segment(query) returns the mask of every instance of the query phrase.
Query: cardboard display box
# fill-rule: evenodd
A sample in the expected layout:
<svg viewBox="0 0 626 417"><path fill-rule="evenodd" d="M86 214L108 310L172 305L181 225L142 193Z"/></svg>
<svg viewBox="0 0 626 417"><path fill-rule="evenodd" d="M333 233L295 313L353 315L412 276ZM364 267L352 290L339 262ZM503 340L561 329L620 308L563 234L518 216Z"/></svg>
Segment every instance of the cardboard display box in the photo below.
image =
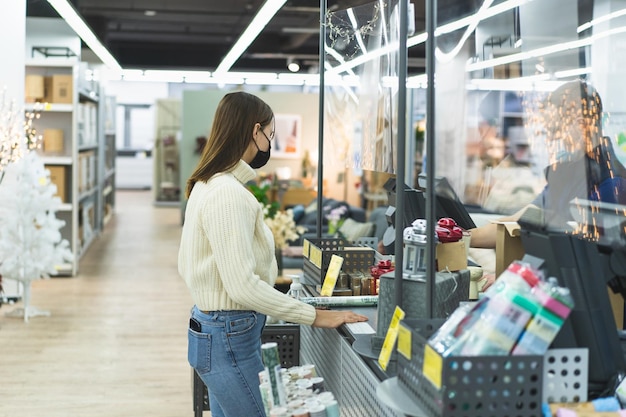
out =
<svg viewBox="0 0 626 417"><path fill-rule="evenodd" d="M64 150L64 133L62 129L44 129L43 136L43 148L46 153L62 154Z"/></svg>
<svg viewBox="0 0 626 417"><path fill-rule="evenodd" d="M437 271L442 271L446 270L451 271L457 271L467 269L467 257L466 244L462 239L461 241L446 243L438 243L435 249L436 251Z"/></svg>
<svg viewBox="0 0 626 417"><path fill-rule="evenodd" d="M520 227L517 222L494 222L497 224L496 241L496 257L495 272L497 277L515 260L521 260L525 254L520 235Z"/></svg>
<svg viewBox="0 0 626 417"><path fill-rule="evenodd" d="M49 76L45 78L45 102L57 104L73 104L73 79L72 75L56 74L55 75Z"/></svg>
<svg viewBox="0 0 626 417"><path fill-rule="evenodd" d="M40 75L29 74L25 76L25 101L28 103L32 103L41 101L45 96L44 81L44 77Z"/></svg>
<svg viewBox="0 0 626 417"><path fill-rule="evenodd" d="M50 174L50 181L57 186L57 194L63 202L67 202L66 185L66 166L46 165L45 167L49 170Z"/></svg>

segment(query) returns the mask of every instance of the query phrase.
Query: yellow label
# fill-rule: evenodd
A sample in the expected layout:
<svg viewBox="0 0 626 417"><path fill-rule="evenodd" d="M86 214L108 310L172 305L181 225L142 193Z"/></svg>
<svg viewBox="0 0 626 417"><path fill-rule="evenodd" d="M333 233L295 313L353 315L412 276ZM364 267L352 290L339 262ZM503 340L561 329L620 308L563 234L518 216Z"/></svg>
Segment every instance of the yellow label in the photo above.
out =
<svg viewBox="0 0 626 417"><path fill-rule="evenodd" d="M308 259L309 258L309 254L310 242L306 239L304 239L303 244L303 257Z"/></svg>
<svg viewBox="0 0 626 417"><path fill-rule="evenodd" d="M386 335L381 351L379 355L378 362L382 369L386 371L388 365L393 351L394 346L398 337L398 331L399 323L405 316L405 312L398 306L396 306L393 316L388 329Z"/></svg>
<svg viewBox="0 0 626 417"><path fill-rule="evenodd" d="M49 111L52 107L50 103L46 102L45 104L44 102L44 110Z"/></svg>
<svg viewBox="0 0 626 417"><path fill-rule="evenodd" d="M309 251L309 259L317 268L321 269L322 265L322 250L317 247L313 245L311 245Z"/></svg>
<svg viewBox="0 0 626 417"><path fill-rule="evenodd" d="M320 294L322 296L332 296L333 291L339 274L343 263L343 258L337 255L332 255L330 262L329 267L325 276L324 280Z"/></svg>
<svg viewBox="0 0 626 417"><path fill-rule="evenodd" d="M426 343L424 352L423 371L422 369L423 374L437 389L441 389L442 381L441 382L442 375L443 358L433 349Z"/></svg>
<svg viewBox="0 0 626 417"><path fill-rule="evenodd" d="M406 328L404 325L400 325L398 333L398 343L397 348L398 352L404 356L407 360L411 360L411 348L412 338L410 329Z"/></svg>

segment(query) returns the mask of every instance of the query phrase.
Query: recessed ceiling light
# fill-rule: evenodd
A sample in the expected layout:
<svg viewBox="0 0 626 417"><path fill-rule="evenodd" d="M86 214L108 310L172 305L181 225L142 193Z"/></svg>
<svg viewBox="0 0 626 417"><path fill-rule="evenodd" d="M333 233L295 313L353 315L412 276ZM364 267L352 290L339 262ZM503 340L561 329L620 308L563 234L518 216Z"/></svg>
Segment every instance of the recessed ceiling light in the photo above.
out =
<svg viewBox="0 0 626 417"><path fill-rule="evenodd" d="M144 15L150 17L152 17L156 15L158 13L154 10L145 10Z"/></svg>

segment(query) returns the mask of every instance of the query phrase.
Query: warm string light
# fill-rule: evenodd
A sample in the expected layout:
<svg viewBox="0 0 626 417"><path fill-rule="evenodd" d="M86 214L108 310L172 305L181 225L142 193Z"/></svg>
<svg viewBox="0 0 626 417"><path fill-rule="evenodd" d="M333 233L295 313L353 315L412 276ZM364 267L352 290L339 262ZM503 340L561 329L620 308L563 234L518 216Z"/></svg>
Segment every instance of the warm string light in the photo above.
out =
<svg viewBox="0 0 626 417"><path fill-rule="evenodd" d="M39 147L41 142L41 136L37 134L33 121L39 118L39 114L36 109L25 114L23 110L17 106L14 101L9 101L6 96L6 89L4 89L0 97L0 182L3 177L6 167L23 157L25 151L33 150Z"/></svg>

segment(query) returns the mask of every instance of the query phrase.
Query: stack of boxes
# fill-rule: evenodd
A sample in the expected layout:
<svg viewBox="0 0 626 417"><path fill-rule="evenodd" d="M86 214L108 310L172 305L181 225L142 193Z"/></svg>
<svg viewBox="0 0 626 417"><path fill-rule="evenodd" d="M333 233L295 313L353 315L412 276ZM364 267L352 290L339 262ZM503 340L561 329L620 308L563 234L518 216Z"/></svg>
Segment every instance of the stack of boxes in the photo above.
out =
<svg viewBox="0 0 626 417"><path fill-rule="evenodd" d="M25 78L25 99L27 103L33 103L38 102L58 104L72 104L74 95L73 92L73 78L71 74L56 74L48 76L29 74Z"/></svg>
<svg viewBox="0 0 626 417"><path fill-rule="evenodd" d="M96 184L96 174L97 176L96 167L96 156L95 151L91 150L89 151L80 152L78 156L78 189L79 193L84 193L93 189Z"/></svg>
<svg viewBox="0 0 626 417"><path fill-rule="evenodd" d="M56 104L73 104L74 100L74 86L72 74L55 74L47 76L34 74L28 74L25 78L25 99L27 103L34 103L38 102ZM65 133L63 129L51 128L47 128L43 130L43 149L46 154L51 155L64 155L66 150L65 141ZM68 202L67 185L68 178L67 171L67 167L63 165L47 165L46 167L50 172L50 180L57 186L57 194L63 202Z"/></svg>

